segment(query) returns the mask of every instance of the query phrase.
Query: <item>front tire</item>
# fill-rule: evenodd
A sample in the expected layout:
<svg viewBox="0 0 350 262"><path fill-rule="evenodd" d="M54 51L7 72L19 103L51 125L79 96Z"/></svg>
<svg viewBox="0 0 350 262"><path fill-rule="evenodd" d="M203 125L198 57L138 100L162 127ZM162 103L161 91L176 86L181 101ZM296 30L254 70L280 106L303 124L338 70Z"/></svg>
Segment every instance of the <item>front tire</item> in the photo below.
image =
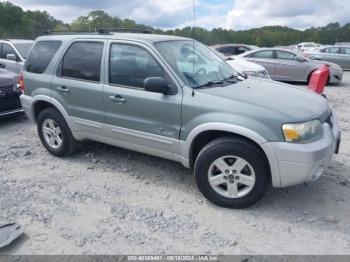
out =
<svg viewBox="0 0 350 262"><path fill-rule="evenodd" d="M57 109L53 108L48 108L39 113L37 122L37 126L39 137L42 143L47 150L52 154L58 157L62 157L67 156L75 152L77 146L77 142L74 138L65 120L61 114Z"/></svg>
<svg viewBox="0 0 350 262"><path fill-rule="evenodd" d="M259 148L249 141L239 138L231 138L229 137L216 139L206 145L200 152L195 163L195 176L198 187L202 194L211 202L217 205L230 208L245 208L253 205L262 199L268 187L270 176L270 172L266 158Z"/></svg>

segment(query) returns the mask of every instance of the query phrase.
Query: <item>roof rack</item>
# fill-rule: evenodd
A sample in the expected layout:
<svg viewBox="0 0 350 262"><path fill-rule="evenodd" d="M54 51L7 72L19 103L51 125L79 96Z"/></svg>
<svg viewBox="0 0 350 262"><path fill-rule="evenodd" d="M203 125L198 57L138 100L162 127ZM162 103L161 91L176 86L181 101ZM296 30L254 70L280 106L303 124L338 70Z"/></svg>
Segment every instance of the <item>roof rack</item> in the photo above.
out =
<svg viewBox="0 0 350 262"><path fill-rule="evenodd" d="M98 30L99 35L100 34L104 34L117 33L136 33L149 34L153 33L149 30L136 29L124 28L102 28Z"/></svg>
<svg viewBox="0 0 350 262"><path fill-rule="evenodd" d="M44 35L63 34L61 35L73 34L71 35L78 34L92 34L109 35L113 33L136 33L149 34L153 33L149 30L134 29L126 28L102 28L97 31L76 30L46 30L44 31Z"/></svg>

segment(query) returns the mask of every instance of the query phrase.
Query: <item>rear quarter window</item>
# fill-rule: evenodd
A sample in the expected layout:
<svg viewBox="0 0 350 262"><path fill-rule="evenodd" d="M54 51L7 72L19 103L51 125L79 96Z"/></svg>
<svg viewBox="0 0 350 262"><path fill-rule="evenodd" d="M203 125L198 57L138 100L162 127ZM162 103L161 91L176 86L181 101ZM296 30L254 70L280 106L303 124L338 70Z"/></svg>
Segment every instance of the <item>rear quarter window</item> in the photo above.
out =
<svg viewBox="0 0 350 262"><path fill-rule="evenodd" d="M26 60L26 64L25 68L27 72L42 74L47 68L53 57L56 53L62 43L61 41L38 41L34 46L32 50L29 55L28 59Z"/></svg>

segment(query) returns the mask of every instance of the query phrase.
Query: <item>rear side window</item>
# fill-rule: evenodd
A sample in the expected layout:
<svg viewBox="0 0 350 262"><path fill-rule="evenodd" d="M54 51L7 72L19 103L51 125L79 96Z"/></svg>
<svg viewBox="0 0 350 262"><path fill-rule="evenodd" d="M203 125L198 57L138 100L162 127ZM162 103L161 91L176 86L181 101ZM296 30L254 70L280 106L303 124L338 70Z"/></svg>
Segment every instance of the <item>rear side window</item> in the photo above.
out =
<svg viewBox="0 0 350 262"><path fill-rule="evenodd" d="M36 43L31 52L27 60L26 61L26 71L28 72L40 74L44 72L48 66L51 61L53 57L56 53L62 42L60 41L41 41Z"/></svg>
<svg viewBox="0 0 350 262"><path fill-rule="evenodd" d="M273 51L271 50L267 51L262 51L256 52L250 55L250 57L259 58L268 58L272 59L273 57Z"/></svg>
<svg viewBox="0 0 350 262"><path fill-rule="evenodd" d="M99 82L100 80L100 75L102 55L104 43L100 42L75 42L70 46L63 59L61 63L61 69L59 75L70 78Z"/></svg>

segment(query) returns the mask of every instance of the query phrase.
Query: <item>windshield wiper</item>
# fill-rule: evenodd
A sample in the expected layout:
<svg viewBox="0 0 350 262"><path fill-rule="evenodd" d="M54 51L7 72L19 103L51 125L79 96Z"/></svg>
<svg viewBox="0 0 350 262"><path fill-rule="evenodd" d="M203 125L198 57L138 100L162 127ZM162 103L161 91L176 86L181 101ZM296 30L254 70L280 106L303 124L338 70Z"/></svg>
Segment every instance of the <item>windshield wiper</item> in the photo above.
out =
<svg viewBox="0 0 350 262"><path fill-rule="evenodd" d="M197 89L205 87L210 87L216 85L220 85L224 84L225 81L210 81L204 84L200 85L199 85L193 88Z"/></svg>
<svg viewBox="0 0 350 262"><path fill-rule="evenodd" d="M224 79L223 80L223 81L232 83L236 83L237 81L238 80L240 80L239 77L240 76L242 75L231 75L231 76ZM236 81L231 81L229 80L234 80L232 79L236 80Z"/></svg>

